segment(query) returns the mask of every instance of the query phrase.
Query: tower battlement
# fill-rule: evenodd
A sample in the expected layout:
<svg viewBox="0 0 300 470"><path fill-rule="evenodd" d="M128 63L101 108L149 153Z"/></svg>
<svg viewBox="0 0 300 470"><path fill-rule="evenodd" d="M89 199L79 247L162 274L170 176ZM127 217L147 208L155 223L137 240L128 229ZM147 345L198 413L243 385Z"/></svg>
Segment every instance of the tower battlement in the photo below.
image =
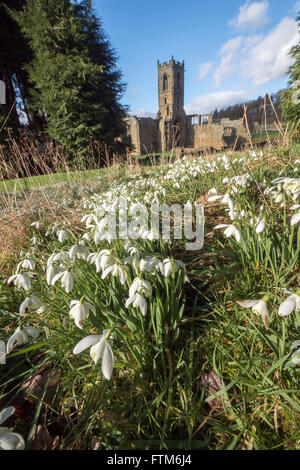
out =
<svg viewBox="0 0 300 470"><path fill-rule="evenodd" d="M184 68L184 59L182 62L174 60L174 56L172 56L168 63L166 61L162 63L161 64L159 60L157 60L158 68L166 68L172 66L179 66Z"/></svg>

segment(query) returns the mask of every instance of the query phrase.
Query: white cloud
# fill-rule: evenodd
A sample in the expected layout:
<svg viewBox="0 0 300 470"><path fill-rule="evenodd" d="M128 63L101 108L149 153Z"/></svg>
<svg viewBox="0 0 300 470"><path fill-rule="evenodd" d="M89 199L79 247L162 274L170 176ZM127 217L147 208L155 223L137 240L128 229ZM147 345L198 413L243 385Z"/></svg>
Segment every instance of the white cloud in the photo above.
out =
<svg viewBox="0 0 300 470"><path fill-rule="evenodd" d="M300 0L296 1L296 2L292 10L292 14L298 14L300 11Z"/></svg>
<svg viewBox="0 0 300 470"><path fill-rule="evenodd" d="M247 2L239 8L239 14L233 19L229 21L229 26L234 28L238 30L255 30L260 28L266 24L269 20L267 13L268 12L269 2L266 0L260 2L255 1L251 3Z"/></svg>
<svg viewBox="0 0 300 470"><path fill-rule="evenodd" d="M297 44L300 40L300 36L296 21L285 16L276 27L272 30L257 44L248 51L248 55L241 60L241 67L243 75L251 79L255 85L260 85L274 79L283 77L294 60L289 54L291 47Z"/></svg>
<svg viewBox="0 0 300 470"><path fill-rule="evenodd" d="M156 114L150 111L143 109L137 109L129 112L130 115L140 117L147 117L156 118Z"/></svg>
<svg viewBox="0 0 300 470"><path fill-rule="evenodd" d="M291 48L299 42L300 38L297 23L293 18L285 17L271 30L266 34L243 36L241 35L231 39L224 44L219 51L220 61L214 73L214 82L216 87L219 88L225 79L234 73L237 77L240 74L252 81L254 85L260 85L276 79L284 77L294 59L289 54Z"/></svg>
<svg viewBox="0 0 300 470"><path fill-rule="evenodd" d="M224 44L221 48L218 55L222 57L220 63L216 69L214 73L214 81L217 88L221 85L225 78L231 75L237 69L234 63L235 55L241 47L244 40L243 36L239 36L231 39Z"/></svg>
<svg viewBox="0 0 300 470"><path fill-rule="evenodd" d="M224 80L227 77L233 74L235 70L235 68L233 62L233 55L231 54L227 54L229 55L224 56L221 61L219 65L215 71L214 76L215 86L218 88Z"/></svg>
<svg viewBox="0 0 300 470"><path fill-rule="evenodd" d="M198 67L198 79L199 81L203 80L207 76L213 65L213 62L206 62Z"/></svg>
<svg viewBox="0 0 300 470"><path fill-rule="evenodd" d="M219 52L219 55L233 54L234 53L239 49L244 39L243 36L238 36L235 38L233 38L227 41L221 48Z"/></svg>
<svg viewBox="0 0 300 470"><path fill-rule="evenodd" d="M228 106L243 102L250 98L250 92L242 90L240 91L232 91L226 90L200 96L185 106L185 110L187 114L203 114L213 112L216 108L221 109Z"/></svg>

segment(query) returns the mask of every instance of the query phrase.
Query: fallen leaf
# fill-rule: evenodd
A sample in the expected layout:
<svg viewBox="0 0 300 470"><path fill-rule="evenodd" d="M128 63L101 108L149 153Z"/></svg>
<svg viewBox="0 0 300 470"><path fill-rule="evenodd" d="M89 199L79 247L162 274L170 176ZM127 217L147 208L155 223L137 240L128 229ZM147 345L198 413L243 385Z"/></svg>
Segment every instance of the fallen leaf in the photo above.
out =
<svg viewBox="0 0 300 470"><path fill-rule="evenodd" d="M59 441L59 436L51 436L49 432L47 427L44 425L38 425L33 439L31 445L31 449L34 450L54 450L58 447Z"/></svg>
<svg viewBox="0 0 300 470"><path fill-rule="evenodd" d="M24 398L32 403L36 403L43 396L44 390L50 375L52 375L48 383L43 402L49 405L51 405L56 391L59 384L59 380L61 372L58 368L53 370L47 371L41 373L37 372L29 378L27 382L23 384L21 388L25 391L26 395Z"/></svg>

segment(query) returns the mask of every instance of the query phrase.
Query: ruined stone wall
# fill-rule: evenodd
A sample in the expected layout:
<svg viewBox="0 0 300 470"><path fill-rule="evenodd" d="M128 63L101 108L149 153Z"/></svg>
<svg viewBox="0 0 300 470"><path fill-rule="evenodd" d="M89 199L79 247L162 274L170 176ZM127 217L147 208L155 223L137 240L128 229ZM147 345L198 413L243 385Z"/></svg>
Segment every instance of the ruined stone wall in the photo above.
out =
<svg viewBox="0 0 300 470"><path fill-rule="evenodd" d="M234 120L232 120L228 118L224 118L220 120L220 125L221 125L225 128L232 128L236 129L236 134L237 136L237 132L241 137L246 138L247 138L247 134L246 129L243 123L242 124L242 119Z"/></svg>
<svg viewBox="0 0 300 470"><path fill-rule="evenodd" d="M140 154L140 138L139 125L139 121L137 117L135 116L128 116L125 118L126 128L126 132L127 136L129 136L131 141L131 145L134 147L132 151L133 154Z"/></svg>
<svg viewBox="0 0 300 470"><path fill-rule="evenodd" d="M198 149L213 148L217 150L221 150L224 145L223 140L223 126L214 123L212 124L202 124L193 126L193 148Z"/></svg>
<svg viewBox="0 0 300 470"><path fill-rule="evenodd" d="M132 153L138 155L156 152L160 152L160 137L158 125L158 121L154 119L150 118L144 118L133 116L128 116L126 119L127 135L131 137L131 143L134 148Z"/></svg>
<svg viewBox="0 0 300 470"><path fill-rule="evenodd" d="M158 121L154 119L150 118L139 118L140 146L140 153L142 154L155 153L160 151L160 137L158 127Z"/></svg>

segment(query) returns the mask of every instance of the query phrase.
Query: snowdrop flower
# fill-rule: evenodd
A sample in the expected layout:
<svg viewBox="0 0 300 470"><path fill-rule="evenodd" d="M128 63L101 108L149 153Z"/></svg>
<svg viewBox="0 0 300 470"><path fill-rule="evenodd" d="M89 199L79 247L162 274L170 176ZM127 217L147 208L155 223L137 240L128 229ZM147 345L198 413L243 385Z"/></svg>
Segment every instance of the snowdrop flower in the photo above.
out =
<svg viewBox="0 0 300 470"><path fill-rule="evenodd" d="M106 267L115 264L116 260L116 258L112 255L110 250L106 249L105 249L103 250L102 250L98 253L92 253L87 257L88 262L93 263L96 265L96 270L97 274L101 269L103 271Z"/></svg>
<svg viewBox="0 0 300 470"><path fill-rule="evenodd" d="M76 258L81 259L87 260L89 253L89 248L86 246L82 244L77 244L79 245L74 245L70 248L69 252L69 256L71 260L75 260Z"/></svg>
<svg viewBox="0 0 300 470"><path fill-rule="evenodd" d="M30 277L34 276L33 275L33 274L29 272L27 272L20 274L16 274L10 277L7 282L9 283L13 281L14 285L18 288L22 288L27 291L30 289L31 285Z"/></svg>
<svg viewBox="0 0 300 470"><path fill-rule="evenodd" d="M256 315L260 315L267 330L269 327L269 315L266 301L267 302L270 296L266 295L261 299L255 300L251 300L237 301L237 302L241 307L246 308L252 308L252 310Z"/></svg>
<svg viewBox="0 0 300 470"><path fill-rule="evenodd" d="M95 312L96 311L95 307L88 302L83 302L82 299L80 300L75 300L71 301L70 306L71 308L69 312L69 316L73 319L74 319L75 323L78 328L82 329L82 322L86 317L89 311Z"/></svg>
<svg viewBox="0 0 300 470"><path fill-rule="evenodd" d="M208 192L208 194L212 194L215 195L217 194L217 192L216 188L212 187L214 188L211 188Z"/></svg>
<svg viewBox="0 0 300 470"><path fill-rule="evenodd" d="M19 326L11 337L8 339L7 344L7 354L9 354L12 349L17 345L19 345L24 344L28 342L30 336L36 339L37 338L39 334L36 328L32 327L22 327L22 328Z"/></svg>
<svg viewBox="0 0 300 470"><path fill-rule="evenodd" d="M142 295L137 292L128 298L125 303L126 308L127 308L132 304L133 307L135 308L139 308L144 317L147 311L147 304L146 300Z"/></svg>
<svg viewBox="0 0 300 470"><path fill-rule="evenodd" d="M107 380L110 380L112 373L114 362L114 358L113 353L111 347L111 343L109 339L111 331L106 329L101 335L90 335L84 338L76 344L73 350L73 354L79 354L84 350L91 346L90 354L95 364L96 364L102 356L102 372L104 376Z"/></svg>
<svg viewBox="0 0 300 470"><path fill-rule="evenodd" d="M241 241L241 236L240 232L234 225L224 224L220 224L216 226L215 225L214 229L218 229L225 228L224 232L224 236L225 236L228 238L232 236L234 236L237 242L240 243Z"/></svg>
<svg viewBox="0 0 300 470"><path fill-rule="evenodd" d="M108 267L104 270L102 274L101 279L105 279L107 276L107 275L111 273L114 277L119 277L121 284L124 285L127 277L127 273L126 269L122 267L118 264L117 263L113 265Z"/></svg>
<svg viewBox="0 0 300 470"><path fill-rule="evenodd" d="M58 239L62 244L68 237L69 233L65 230L58 230L57 233Z"/></svg>
<svg viewBox="0 0 300 470"><path fill-rule="evenodd" d="M285 292L291 294L279 307L279 311L278 312L279 316L286 316L291 314L294 310L296 311L300 311L300 290L298 290L295 294L288 290L285 290Z"/></svg>
<svg viewBox="0 0 300 470"><path fill-rule="evenodd" d="M263 217L259 216L256 223L255 228L256 233L258 234L262 233L265 229L266 228L266 224L265 217Z"/></svg>
<svg viewBox="0 0 300 470"><path fill-rule="evenodd" d="M46 280L48 285L51 285L51 283L55 275L56 275L60 272L63 271L63 268L52 265L54 264L49 264L47 268L46 275Z"/></svg>
<svg viewBox="0 0 300 470"><path fill-rule="evenodd" d="M29 305L36 305L40 307L42 306L42 302L41 302L40 298L37 297L33 295L30 296L25 298L25 299L20 306L19 312L22 316Z"/></svg>
<svg viewBox="0 0 300 470"><path fill-rule="evenodd" d="M35 266L35 260L31 258L26 258L28 259L25 259L19 263L18 263L16 271L17 273L20 268L31 270L34 270Z"/></svg>
<svg viewBox="0 0 300 470"><path fill-rule="evenodd" d="M293 351L294 351L291 358L291 362L295 365L296 365L300 364L300 340L297 340L293 342L290 348L292 352Z"/></svg>
<svg viewBox="0 0 300 470"><path fill-rule="evenodd" d="M62 271L60 272L53 277L50 284L53 286L59 278L61 280L61 284L67 293L71 292L74 286L74 281L76 278L76 276L74 272L67 269L68 270Z"/></svg>
<svg viewBox="0 0 300 470"><path fill-rule="evenodd" d="M0 427L0 450L23 450L25 447L25 443L23 437L17 433L11 432L9 428L5 427ZM5 422L8 418L14 414L15 410L16 409L12 406L3 409L0 413L0 425Z"/></svg>
<svg viewBox="0 0 300 470"><path fill-rule="evenodd" d="M153 275L159 272L163 273L164 269L162 261L158 258L154 256L146 256L145 258L141 259L139 265L140 269L142 272L144 271L148 272Z"/></svg>
<svg viewBox="0 0 300 470"><path fill-rule="evenodd" d="M181 268L183 268L185 271L186 267L185 264L179 260L173 260L173 261L168 258L166 258L163 262L163 274L166 278L167 277L171 274L172 270L173 267L174 271L175 272L176 272Z"/></svg>
<svg viewBox="0 0 300 470"><path fill-rule="evenodd" d="M37 229L39 229L41 224L39 223L41 222L38 221L34 222L30 225L36 228Z"/></svg>
<svg viewBox="0 0 300 470"><path fill-rule="evenodd" d="M135 278L132 283L129 289L129 296L131 296L135 294L137 292L146 296L150 296L152 292L152 288L151 284L147 281L140 278Z"/></svg>
<svg viewBox="0 0 300 470"><path fill-rule="evenodd" d="M292 226L298 223L299 221L300 223L300 210L299 212L293 215L291 219L290 224Z"/></svg>
<svg viewBox="0 0 300 470"><path fill-rule="evenodd" d="M38 237L34 236L30 239L31 245L32 245L34 246L38 244L39 240Z"/></svg>
<svg viewBox="0 0 300 470"><path fill-rule="evenodd" d="M152 288L149 282L139 278L135 278L129 290L129 297L126 301L125 305L127 309L131 304L135 308L139 308L142 314L145 315L147 311L147 303L145 297L149 297L152 292Z"/></svg>
<svg viewBox="0 0 300 470"><path fill-rule="evenodd" d="M87 214L82 217L81 222L85 222L87 228L93 228L98 221L97 220L97 216L96 218L95 214Z"/></svg>

